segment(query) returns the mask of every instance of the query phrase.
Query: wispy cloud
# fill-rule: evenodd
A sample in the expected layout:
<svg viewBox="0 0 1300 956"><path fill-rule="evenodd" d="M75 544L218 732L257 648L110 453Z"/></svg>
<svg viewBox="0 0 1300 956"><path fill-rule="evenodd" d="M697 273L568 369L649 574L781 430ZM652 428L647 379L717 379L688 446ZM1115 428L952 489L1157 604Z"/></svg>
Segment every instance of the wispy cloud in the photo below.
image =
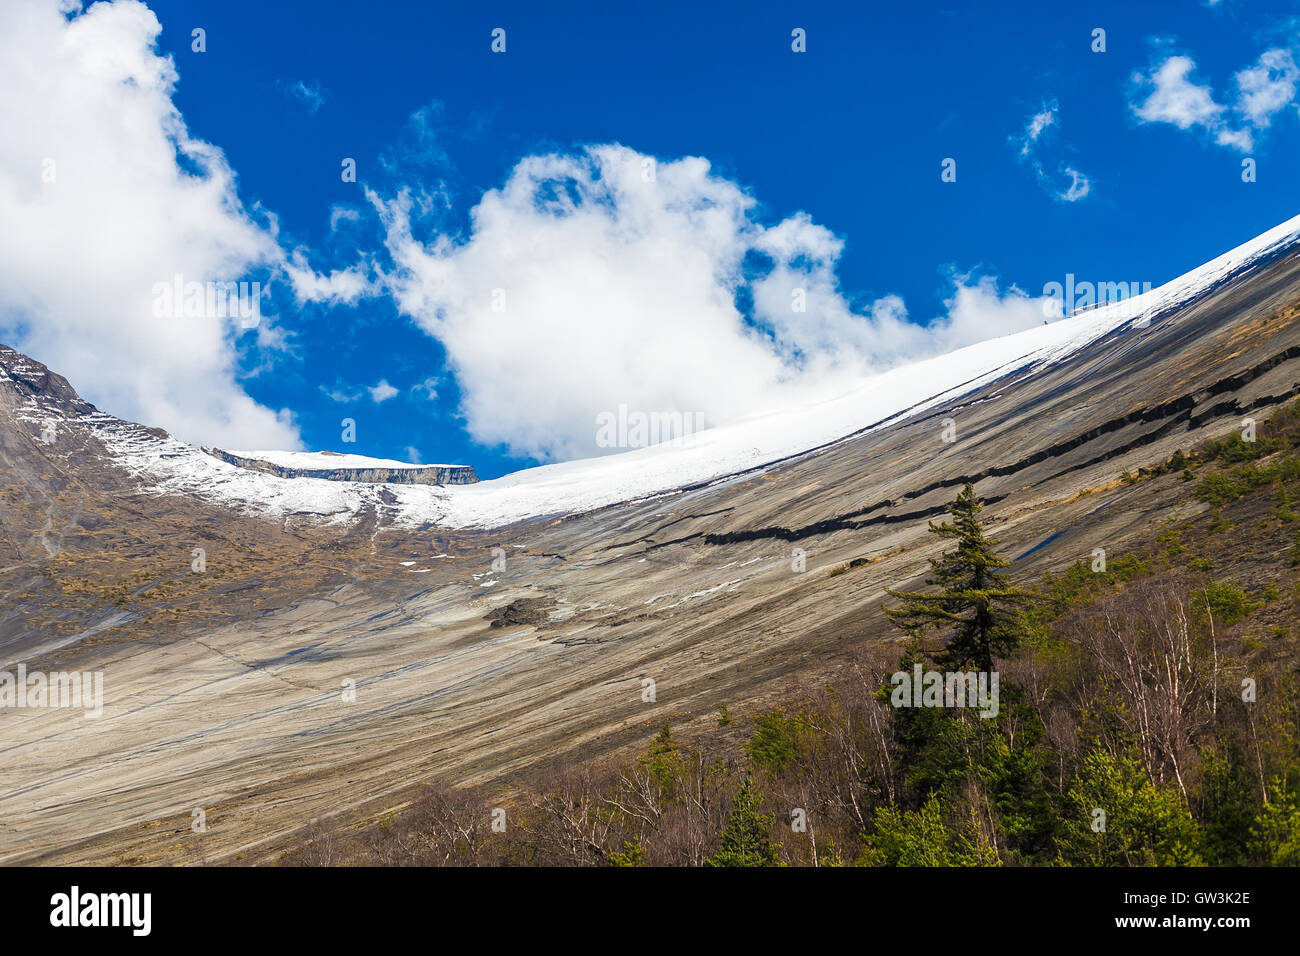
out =
<svg viewBox="0 0 1300 956"><path fill-rule="evenodd" d="M443 143L444 137L450 132L444 119L446 106L440 101L434 100L411 113L395 144L379 155L379 164L391 176L446 169L451 166L450 157Z"/></svg>
<svg viewBox="0 0 1300 956"><path fill-rule="evenodd" d="M1044 131L1055 123L1058 105L1054 102L1041 111L1033 115L1026 128L1021 146L1020 155L1026 157L1031 154Z"/></svg>
<svg viewBox="0 0 1300 956"><path fill-rule="evenodd" d="M1064 202L1076 202L1091 194L1092 179L1074 166L1069 165L1062 160L1057 160L1054 172L1050 172L1040 155L1049 148L1048 140L1052 131L1059 128L1059 103L1055 99L1043 103L1040 110L1031 115L1020 135L1012 137L1013 144L1017 144L1019 159L1032 169L1038 182L1053 197ZM1059 147L1052 145L1051 150L1056 151Z"/></svg>
<svg viewBox="0 0 1300 956"><path fill-rule="evenodd" d="M1064 166L1062 171L1071 178L1071 182L1064 192L1058 194L1059 199L1069 202L1073 202L1084 198L1091 192L1091 181L1089 177L1070 166Z"/></svg>
<svg viewBox="0 0 1300 956"><path fill-rule="evenodd" d="M355 223L361 219L361 212L353 207L345 205L336 205L331 208L329 220L331 233L336 232L343 223Z"/></svg>
<svg viewBox="0 0 1300 956"><path fill-rule="evenodd" d="M432 401L437 398L440 381L439 377L428 377L423 381L412 386L409 390L411 394L423 396L427 401Z"/></svg>
<svg viewBox="0 0 1300 956"><path fill-rule="evenodd" d="M325 386L320 386L320 391L333 401L340 403L350 403L355 402L361 399L364 393L361 389L348 390L341 386L336 384L332 389Z"/></svg>
<svg viewBox="0 0 1300 956"><path fill-rule="evenodd" d="M309 84L301 80L291 82L280 80L277 85L281 91L291 98L303 103L310 114L315 115L329 96L318 83Z"/></svg>
<svg viewBox="0 0 1300 956"><path fill-rule="evenodd" d="M379 404L392 398L399 394L400 390L388 383L385 379L381 379L375 386L350 387L337 383L331 388L320 386L320 391L333 401L340 403L355 403L368 394L373 402Z"/></svg>

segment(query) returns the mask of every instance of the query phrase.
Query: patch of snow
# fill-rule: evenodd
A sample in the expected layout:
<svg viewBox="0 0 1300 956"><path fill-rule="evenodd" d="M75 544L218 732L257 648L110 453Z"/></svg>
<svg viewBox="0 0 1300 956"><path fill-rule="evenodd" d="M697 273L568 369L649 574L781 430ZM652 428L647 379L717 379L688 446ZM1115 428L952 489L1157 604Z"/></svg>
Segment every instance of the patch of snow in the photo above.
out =
<svg viewBox="0 0 1300 956"><path fill-rule="evenodd" d="M735 580L723 582L713 587L694 592L687 595L671 605L668 605L666 609L672 609L688 601L715 593L725 588L733 587L742 583L744 579L735 579Z"/></svg>

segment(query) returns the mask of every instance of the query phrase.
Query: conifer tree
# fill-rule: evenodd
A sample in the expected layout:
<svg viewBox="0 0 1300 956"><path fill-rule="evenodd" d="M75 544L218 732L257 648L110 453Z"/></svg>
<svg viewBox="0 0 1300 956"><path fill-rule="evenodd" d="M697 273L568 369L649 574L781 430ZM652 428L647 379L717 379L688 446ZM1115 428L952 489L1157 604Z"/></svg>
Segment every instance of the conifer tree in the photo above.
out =
<svg viewBox="0 0 1300 956"><path fill-rule="evenodd" d="M931 628L952 631L953 637L938 662L956 670L971 666L990 672L994 654L1006 654L1018 645L1024 626L1020 608L1030 602L1032 595L1011 585L996 572L1010 563L993 552L993 544L984 534L979 516L982 506L969 482L948 509L952 521L929 525L929 532L956 541L956 548L931 561L931 572L925 584L940 589L938 593L904 592L886 589L888 595L903 602L899 608L884 608L894 624L917 637Z"/></svg>
<svg viewBox="0 0 1300 956"><path fill-rule="evenodd" d="M779 866L778 845L772 845L769 834L774 821L773 814L760 814L761 794L752 786L752 780L748 774L737 795L722 836L720 851L706 862L712 867L744 867Z"/></svg>

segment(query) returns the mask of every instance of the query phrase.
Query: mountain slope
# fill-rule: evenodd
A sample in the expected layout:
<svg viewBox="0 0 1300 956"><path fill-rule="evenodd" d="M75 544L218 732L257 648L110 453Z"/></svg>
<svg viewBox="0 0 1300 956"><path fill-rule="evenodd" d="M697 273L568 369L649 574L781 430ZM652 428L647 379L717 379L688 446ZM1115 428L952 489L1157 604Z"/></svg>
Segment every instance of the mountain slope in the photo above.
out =
<svg viewBox="0 0 1300 956"><path fill-rule="evenodd" d="M41 366L8 350L0 352L1 651L31 668L103 670L105 715L89 721L76 711L0 711L0 861L188 860L198 845L209 860L259 859L314 816L377 811L399 804L419 781L502 782L542 765L635 744L663 722L707 721L722 703L739 715L797 680L824 672L845 648L890 636L878 612L882 588L914 580L933 550L925 525L965 480L975 480L1001 548L1021 576L1072 563L1098 547L1117 552L1154 522L1203 509L1171 475L1128 486L1119 477L1274 408L1300 389L1300 264L1293 221L1160 291L938 362L949 373L902 376L928 383L909 394L872 384L834 407L793 412L748 447L755 430L700 436L700 445L558 466L467 487L371 486L250 474L149 429L100 414ZM207 811L208 833L191 840L191 810ZM205 547L206 570L191 571L192 548ZM858 559L852 574L828 573Z"/></svg>

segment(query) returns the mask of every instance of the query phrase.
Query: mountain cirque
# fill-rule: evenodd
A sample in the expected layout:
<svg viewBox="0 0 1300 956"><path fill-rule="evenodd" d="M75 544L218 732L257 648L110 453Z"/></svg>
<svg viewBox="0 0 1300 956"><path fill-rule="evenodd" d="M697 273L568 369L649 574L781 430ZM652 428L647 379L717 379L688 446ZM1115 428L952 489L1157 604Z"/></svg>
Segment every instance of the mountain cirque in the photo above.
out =
<svg viewBox="0 0 1300 956"><path fill-rule="evenodd" d="M80 399L65 380L11 349L0 354L0 667L104 672L104 716L86 720L80 710L0 710L0 862L270 862L291 834L321 815L371 818L402 804L423 780L507 785L520 774L641 745L666 721L685 732L714 720L721 705L741 716L842 665L847 649L893 637L879 612L883 587L915 583L934 549L925 527L966 480L975 481L1000 548L1027 581L1104 548L1115 555L1165 517L1201 510L1171 474L1128 486L1119 477L1267 413L1300 389L1300 254L1284 248L1154 315L1144 329L1130 322L1055 363L1011 373L880 428L780 462L680 491L590 511L518 522L493 530L410 527L391 519L382 488L342 521L323 514L248 515L191 494L147 491L113 449L110 433L171 449L166 433L114 421ZM206 812L207 833L190 832L195 808ZM204 549L206 571L190 571L195 548ZM642 702L646 678L655 681L656 702ZM957 441L943 441L945 418L956 425ZM355 702L344 701L344 682L355 682Z"/></svg>

